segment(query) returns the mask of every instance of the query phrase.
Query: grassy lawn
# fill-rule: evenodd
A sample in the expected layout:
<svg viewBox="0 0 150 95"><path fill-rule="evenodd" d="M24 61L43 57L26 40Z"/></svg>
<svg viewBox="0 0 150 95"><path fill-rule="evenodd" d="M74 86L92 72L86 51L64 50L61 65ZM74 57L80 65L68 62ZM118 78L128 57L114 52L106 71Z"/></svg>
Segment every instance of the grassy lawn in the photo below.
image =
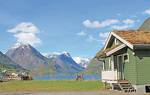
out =
<svg viewBox="0 0 150 95"><path fill-rule="evenodd" d="M23 91L94 91L98 90L102 88L104 88L104 86L102 82L98 81L38 81L32 80L34 81L14 81L4 82L0 83L0 92L13 92L20 91L18 92Z"/></svg>

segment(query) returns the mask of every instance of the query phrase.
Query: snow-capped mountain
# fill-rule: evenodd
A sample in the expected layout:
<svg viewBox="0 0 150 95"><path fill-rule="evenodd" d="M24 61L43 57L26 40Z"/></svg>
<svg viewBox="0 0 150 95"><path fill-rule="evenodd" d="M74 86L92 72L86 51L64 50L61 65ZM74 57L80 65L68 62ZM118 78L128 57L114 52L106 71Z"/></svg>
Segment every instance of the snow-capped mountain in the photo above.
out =
<svg viewBox="0 0 150 95"><path fill-rule="evenodd" d="M47 75L64 74L70 74L77 73L83 70L83 68L76 63L72 58L68 52L56 53L46 55L46 57L44 56L38 51L35 48L28 44L18 44L10 48L6 53L6 55L16 63L18 64L26 69L30 70L33 73L37 75L38 74L42 75L49 74Z"/></svg>
<svg viewBox="0 0 150 95"><path fill-rule="evenodd" d="M73 58L76 63L85 68L87 68L88 64L89 65L91 58L79 57L75 57Z"/></svg>
<svg viewBox="0 0 150 95"><path fill-rule="evenodd" d="M71 56L68 52L57 53L55 52L56 53L52 53L45 55L45 56L51 60L53 64L54 63L55 64L57 68L59 68L60 71L62 72L62 71L66 72L75 73L79 72L83 70L83 68L74 61Z"/></svg>
<svg viewBox="0 0 150 95"><path fill-rule="evenodd" d="M71 57L69 53L65 51L60 53L58 52L56 52L43 54L44 56L50 59L51 58L56 58L61 55L68 56L66 57Z"/></svg>
<svg viewBox="0 0 150 95"><path fill-rule="evenodd" d="M16 44L6 52L6 55L16 63L18 64L24 68L32 71L33 72L39 72L39 69L41 72L45 72L44 73L51 70L51 71L55 71L55 68L48 58L47 58L44 56L33 47L29 44Z"/></svg>

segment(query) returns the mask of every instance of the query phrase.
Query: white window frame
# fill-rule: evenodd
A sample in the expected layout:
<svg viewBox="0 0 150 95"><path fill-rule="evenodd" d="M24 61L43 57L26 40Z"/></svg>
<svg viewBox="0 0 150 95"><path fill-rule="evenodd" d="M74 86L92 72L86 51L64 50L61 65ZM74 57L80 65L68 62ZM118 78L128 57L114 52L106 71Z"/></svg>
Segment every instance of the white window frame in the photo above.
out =
<svg viewBox="0 0 150 95"><path fill-rule="evenodd" d="M123 61L125 62L129 62L129 55L130 54L126 53L124 54L123 55ZM127 60L124 59L124 56L127 55Z"/></svg>
<svg viewBox="0 0 150 95"><path fill-rule="evenodd" d="M111 60L113 59L109 58L109 70L111 70L112 66L111 62L113 62Z"/></svg>

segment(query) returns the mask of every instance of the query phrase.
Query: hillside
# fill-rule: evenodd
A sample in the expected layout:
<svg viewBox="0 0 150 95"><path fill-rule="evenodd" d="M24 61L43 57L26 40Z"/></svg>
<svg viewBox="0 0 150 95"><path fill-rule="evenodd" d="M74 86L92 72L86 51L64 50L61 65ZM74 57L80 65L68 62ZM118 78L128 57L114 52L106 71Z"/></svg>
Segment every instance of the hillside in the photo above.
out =
<svg viewBox="0 0 150 95"><path fill-rule="evenodd" d="M30 70L33 76L39 75L52 74L56 73L55 66L51 63L49 59L45 57L33 47L31 45L27 44L20 44L16 46L14 46L7 51L6 54L9 58L11 58L14 62L18 64L24 68Z"/></svg>
<svg viewBox="0 0 150 95"><path fill-rule="evenodd" d="M148 17L140 27L139 30L143 30L150 31L150 16L149 19Z"/></svg>
<svg viewBox="0 0 150 95"><path fill-rule="evenodd" d="M27 70L23 68L19 65L17 64L4 54L1 52L0 53L0 71L6 70L7 71L18 72L27 71Z"/></svg>
<svg viewBox="0 0 150 95"><path fill-rule="evenodd" d="M102 66L103 66L102 62L98 61L98 60L93 58L90 62L90 63L86 69L85 72L87 74L99 74L97 75L101 74Z"/></svg>

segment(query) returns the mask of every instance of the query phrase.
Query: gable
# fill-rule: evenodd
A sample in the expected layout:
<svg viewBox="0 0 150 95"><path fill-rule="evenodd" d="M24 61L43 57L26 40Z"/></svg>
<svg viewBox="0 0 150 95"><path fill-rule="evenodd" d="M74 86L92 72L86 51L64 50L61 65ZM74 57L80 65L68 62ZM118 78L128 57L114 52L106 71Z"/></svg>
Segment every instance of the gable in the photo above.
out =
<svg viewBox="0 0 150 95"><path fill-rule="evenodd" d="M104 50L108 48L110 48L116 45L123 44L124 44L131 48L132 49L133 49L133 45L129 42L125 40L119 36L113 31L109 34L109 36L105 44L104 49Z"/></svg>
<svg viewBox="0 0 150 95"><path fill-rule="evenodd" d="M107 46L106 49L109 48L110 48L123 44L120 40L115 37L114 36L111 40L110 38L110 41Z"/></svg>
<svg viewBox="0 0 150 95"><path fill-rule="evenodd" d="M146 31L132 30L117 30L119 31L114 31L110 32L110 33L106 42L103 49L97 53L96 57L106 57L119 50L125 47L127 47L131 49L131 50L136 49L150 49L150 31Z"/></svg>

